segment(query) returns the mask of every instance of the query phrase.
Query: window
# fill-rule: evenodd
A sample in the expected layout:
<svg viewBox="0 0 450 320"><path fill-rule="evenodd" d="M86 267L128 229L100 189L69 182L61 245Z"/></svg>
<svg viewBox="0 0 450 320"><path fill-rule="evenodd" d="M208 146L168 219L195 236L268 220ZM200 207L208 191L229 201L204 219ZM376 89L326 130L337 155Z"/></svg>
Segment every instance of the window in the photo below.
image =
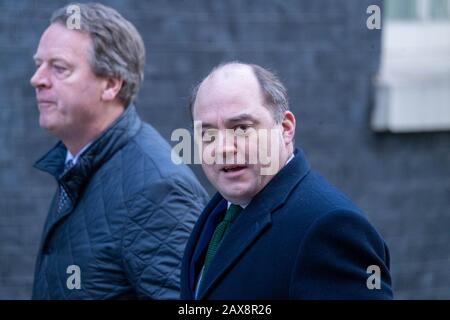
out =
<svg viewBox="0 0 450 320"><path fill-rule="evenodd" d="M371 124L374 131L407 132L436 131L450 130L450 0L386 0L384 10L384 24L382 28L382 46L381 67L376 82L376 101Z"/></svg>

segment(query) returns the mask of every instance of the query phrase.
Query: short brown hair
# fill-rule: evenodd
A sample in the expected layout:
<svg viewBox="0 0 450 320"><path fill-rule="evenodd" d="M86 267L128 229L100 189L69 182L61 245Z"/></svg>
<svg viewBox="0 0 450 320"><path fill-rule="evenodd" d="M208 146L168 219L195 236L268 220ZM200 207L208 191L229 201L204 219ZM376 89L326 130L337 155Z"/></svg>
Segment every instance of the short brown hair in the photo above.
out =
<svg viewBox="0 0 450 320"><path fill-rule="evenodd" d="M142 39L139 33L133 25L115 10L109 7L96 3L88 3L78 4L68 5L55 11L50 19L50 23L61 23L65 25L72 13L68 10L70 6L77 6L80 10L80 26L81 30L89 34L93 43L93 50L90 63L94 74L101 77L117 77L123 80L123 84L121 89L118 94L118 98L127 106L133 101L138 92L144 77L145 55L145 47Z"/></svg>

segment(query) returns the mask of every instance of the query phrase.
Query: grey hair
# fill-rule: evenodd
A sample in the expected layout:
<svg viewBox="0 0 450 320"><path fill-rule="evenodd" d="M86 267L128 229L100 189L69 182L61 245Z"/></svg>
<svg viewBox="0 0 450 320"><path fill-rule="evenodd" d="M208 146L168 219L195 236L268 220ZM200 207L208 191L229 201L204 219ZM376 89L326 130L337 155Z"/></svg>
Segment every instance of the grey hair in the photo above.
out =
<svg viewBox="0 0 450 320"><path fill-rule="evenodd" d="M119 100L127 106L133 101L137 94L144 77L145 55L145 47L142 39L139 33L133 25L115 10L109 7L96 3L88 3L78 4L68 5L55 11L50 19L50 23L62 23L65 27L72 14L68 9L74 5L80 7L80 30L89 34L93 44L93 52L91 52L90 63L93 73L100 77L118 77L124 81L118 95Z"/></svg>
<svg viewBox="0 0 450 320"><path fill-rule="evenodd" d="M237 61L229 62L222 63L213 68L213 70L198 84L193 89L189 101L189 110L192 117L194 103L197 97L198 91L202 83L212 74L226 66L231 65L236 65L249 66L257 79L262 92L265 105L272 113L276 123L280 123L283 119L284 112L289 110L287 91L285 87L276 74L256 64L248 64Z"/></svg>

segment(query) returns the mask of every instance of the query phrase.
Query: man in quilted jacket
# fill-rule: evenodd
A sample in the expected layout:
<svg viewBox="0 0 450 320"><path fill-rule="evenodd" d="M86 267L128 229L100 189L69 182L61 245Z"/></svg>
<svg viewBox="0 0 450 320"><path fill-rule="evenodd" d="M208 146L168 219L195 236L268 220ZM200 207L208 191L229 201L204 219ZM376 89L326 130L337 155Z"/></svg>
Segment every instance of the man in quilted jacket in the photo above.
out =
<svg viewBox="0 0 450 320"><path fill-rule="evenodd" d="M183 251L192 227L207 200L207 195L188 167L175 165L171 160L171 148L154 128L140 120L133 102L143 79L145 50L142 39L134 26L113 9L97 4L79 4L62 8L54 12L49 26L42 35L34 58L37 68L30 82L35 89L39 113L39 125L61 140L35 166L55 177L58 184L45 224L36 262L33 299L177 299L179 295L180 268Z"/></svg>

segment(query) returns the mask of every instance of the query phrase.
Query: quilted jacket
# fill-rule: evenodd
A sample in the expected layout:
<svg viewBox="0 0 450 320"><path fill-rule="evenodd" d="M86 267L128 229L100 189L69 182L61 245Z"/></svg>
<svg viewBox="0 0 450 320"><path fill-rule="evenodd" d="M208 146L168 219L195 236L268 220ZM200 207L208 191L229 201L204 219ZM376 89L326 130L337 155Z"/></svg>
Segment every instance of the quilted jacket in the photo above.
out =
<svg viewBox="0 0 450 320"><path fill-rule="evenodd" d="M185 165L175 165L171 160L171 148L154 128L140 120L135 108L131 104L115 123L93 142L69 171L63 173L67 150L61 141L35 164L36 168L51 174L66 191L70 200L61 213L57 211L59 192L55 194L45 223L36 263L32 299L179 299L180 269L183 251L193 225L208 199L207 195L190 170Z"/></svg>

